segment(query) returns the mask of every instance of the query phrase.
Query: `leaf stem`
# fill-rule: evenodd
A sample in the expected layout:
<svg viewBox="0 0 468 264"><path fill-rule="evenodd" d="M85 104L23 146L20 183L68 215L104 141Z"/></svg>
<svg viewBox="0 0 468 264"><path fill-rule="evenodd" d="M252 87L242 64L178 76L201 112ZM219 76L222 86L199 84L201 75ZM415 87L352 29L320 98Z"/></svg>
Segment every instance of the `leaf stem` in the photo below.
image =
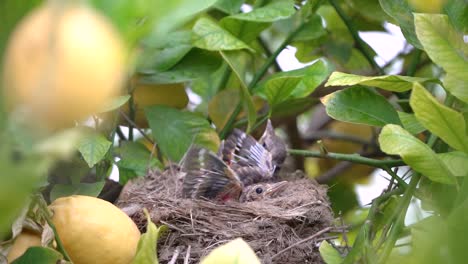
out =
<svg viewBox="0 0 468 264"><path fill-rule="evenodd" d="M37 194L39 195L36 195L37 200L43 214L42 214L46 221L49 226L50 226L54 233L56 244L57 242L57 248L60 253L64 256L65 260L70 261L71 261L71 259L66 251L60 238L57 232L56 228L51 219L50 214L51 214L46 202L41 194Z"/></svg>
<svg viewBox="0 0 468 264"><path fill-rule="evenodd" d="M391 229L385 244L382 251L381 256L378 263L385 263L388 257L393 249L395 244L404 225L404 221L406 216L407 210L417 185L422 175L416 172L412 176L409 184L407 189L406 189L401 201L395 211L395 212L399 212L397 218Z"/></svg>
<svg viewBox="0 0 468 264"><path fill-rule="evenodd" d="M365 42L362 39L359 35L357 30L354 25L352 21L345 13L341 8L338 3L337 0L329 0L329 1L345 24L356 43L358 51L359 50L360 50L367 60L380 75L384 74L384 71L382 69L375 61L372 54L369 51L369 45Z"/></svg>
<svg viewBox="0 0 468 264"><path fill-rule="evenodd" d="M401 160L380 160L368 158L355 154L331 153L333 152L323 153L319 151L313 151L294 149L288 149L288 153L292 155L301 155L307 157L324 158L340 160L345 161L350 161L350 162L362 164L384 169L388 167L393 167L407 165Z"/></svg>

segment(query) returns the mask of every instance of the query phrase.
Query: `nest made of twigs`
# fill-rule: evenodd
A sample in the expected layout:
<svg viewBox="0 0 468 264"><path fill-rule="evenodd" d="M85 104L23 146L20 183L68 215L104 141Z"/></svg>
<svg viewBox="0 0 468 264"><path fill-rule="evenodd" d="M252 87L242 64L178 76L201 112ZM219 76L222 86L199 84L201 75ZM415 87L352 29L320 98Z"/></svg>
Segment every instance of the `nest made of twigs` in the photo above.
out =
<svg viewBox="0 0 468 264"><path fill-rule="evenodd" d="M176 263L183 263L183 259L189 259L191 263L197 262L217 246L236 238L241 237L252 247L263 263L323 263L320 257L317 246L318 242L326 238L326 232L332 224L333 217L326 194L326 189L310 179L303 179L303 173L297 172L289 178L296 178L288 183L287 189L276 198L243 203L233 201L225 204L219 204L212 201L185 199L181 197L181 188L184 175L177 168L173 167L163 172L152 171L145 177L127 183L116 204L132 217L142 231L146 225L146 221L141 209L147 208L153 221L158 225L163 224L169 226L170 232L159 241L158 248L159 259L164 263L180 252Z"/></svg>

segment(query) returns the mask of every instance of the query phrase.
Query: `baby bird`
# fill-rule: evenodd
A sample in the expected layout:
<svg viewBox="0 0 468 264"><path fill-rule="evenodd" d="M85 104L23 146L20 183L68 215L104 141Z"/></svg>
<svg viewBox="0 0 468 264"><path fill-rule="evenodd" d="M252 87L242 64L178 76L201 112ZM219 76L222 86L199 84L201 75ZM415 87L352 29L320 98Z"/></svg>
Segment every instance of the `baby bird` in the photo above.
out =
<svg viewBox="0 0 468 264"><path fill-rule="evenodd" d="M260 183L248 186L244 188L241 195L239 199L240 202L245 202L256 201L265 199L274 198L284 190L285 190L287 185L287 181L281 181L283 182L271 183Z"/></svg>
<svg viewBox="0 0 468 264"><path fill-rule="evenodd" d="M269 183L259 183L247 186L243 183L237 173L223 162L217 155L206 149L195 146L192 146L188 151L185 156L182 164L182 168L186 173L183 184L183 196L187 198L204 198L222 202L233 200L241 202L257 201L262 199L275 197L279 193L285 189L287 182Z"/></svg>

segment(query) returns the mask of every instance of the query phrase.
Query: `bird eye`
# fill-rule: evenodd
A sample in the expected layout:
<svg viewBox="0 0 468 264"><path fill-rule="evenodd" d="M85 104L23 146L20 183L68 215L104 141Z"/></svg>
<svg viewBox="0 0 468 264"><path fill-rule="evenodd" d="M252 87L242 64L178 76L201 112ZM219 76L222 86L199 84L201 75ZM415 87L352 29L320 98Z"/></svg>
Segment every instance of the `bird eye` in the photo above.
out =
<svg viewBox="0 0 468 264"><path fill-rule="evenodd" d="M255 188L257 189L255 190L257 194L261 194L263 191L264 190L260 187L257 187L259 188Z"/></svg>

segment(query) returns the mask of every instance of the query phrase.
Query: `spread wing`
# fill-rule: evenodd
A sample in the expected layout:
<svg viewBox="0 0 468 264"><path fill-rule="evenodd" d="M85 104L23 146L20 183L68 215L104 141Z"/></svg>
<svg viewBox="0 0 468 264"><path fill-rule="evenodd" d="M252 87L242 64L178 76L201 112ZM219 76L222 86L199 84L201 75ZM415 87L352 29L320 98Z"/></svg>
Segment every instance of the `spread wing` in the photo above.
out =
<svg viewBox="0 0 468 264"><path fill-rule="evenodd" d="M268 120L265 130L263 134L259 140L259 144L261 144L267 150L271 153L273 166L277 167L281 166L286 158L287 154L286 145L282 139L276 135L276 134L270 120Z"/></svg>
<svg viewBox="0 0 468 264"><path fill-rule="evenodd" d="M182 168L186 173L183 185L183 196L190 198L200 198L202 197L210 199L230 199L228 198L238 199L242 190L243 185L235 172L230 168L218 157L212 152L206 149L195 146L191 146L184 158Z"/></svg>
<svg viewBox="0 0 468 264"><path fill-rule="evenodd" d="M271 153L260 144L251 136L238 129L234 129L232 133L223 144L221 152L223 160L233 168L235 169L242 167L257 167L262 173L265 180L271 178L275 169L272 163L272 158ZM244 177L241 177L241 182L245 181Z"/></svg>

